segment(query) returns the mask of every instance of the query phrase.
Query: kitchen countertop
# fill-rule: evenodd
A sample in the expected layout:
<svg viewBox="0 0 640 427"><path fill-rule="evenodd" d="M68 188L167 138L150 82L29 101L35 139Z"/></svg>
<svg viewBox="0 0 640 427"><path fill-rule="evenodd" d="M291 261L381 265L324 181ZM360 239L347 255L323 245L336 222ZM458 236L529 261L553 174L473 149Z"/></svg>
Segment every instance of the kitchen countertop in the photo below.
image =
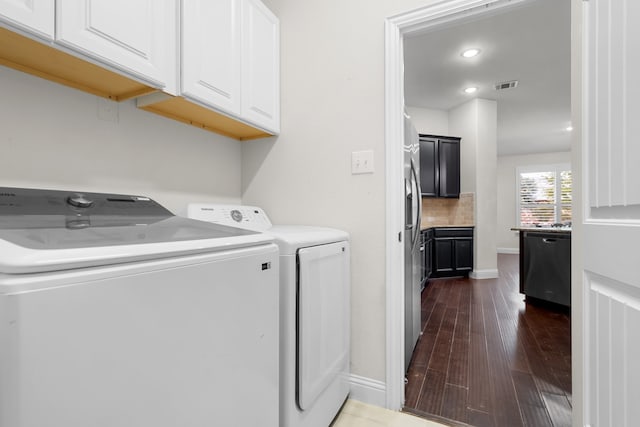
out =
<svg viewBox="0 0 640 427"><path fill-rule="evenodd" d="M512 227L511 230L514 231L540 232L549 233L571 233L571 228L567 227L568 228L558 227Z"/></svg>
<svg viewBox="0 0 640 427"><path fill-rule="evenodd" d="M475 227L475 225L473 224L447 224L437 223L434 223L426 225L421 225L421 230L426 230L432 228L462 228Z"/></svg>

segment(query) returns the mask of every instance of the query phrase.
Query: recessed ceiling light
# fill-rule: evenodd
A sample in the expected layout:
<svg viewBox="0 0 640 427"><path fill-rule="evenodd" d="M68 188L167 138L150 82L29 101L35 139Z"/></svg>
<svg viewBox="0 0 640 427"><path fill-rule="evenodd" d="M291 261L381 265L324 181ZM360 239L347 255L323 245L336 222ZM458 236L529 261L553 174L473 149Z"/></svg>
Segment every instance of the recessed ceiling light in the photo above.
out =
<svg viewBox="0 0 640 427"><path fill-rule="evenodd" d="M470 94L474 93L479 89L476 87L468 87L464 89L464 91L465 93Z"/></svg>
<svg viewBox="0 0 640 427"><path fill-rule="evenodd" d="M573 130L573 128L570 124L570 126L568 126L564 129L569 132Z"/></svg>
<svg viewBox="0 0 640 427"><path fill-rule="evenodd" d="M471 58L477 56L481 51L480 49L476 48L472 48L464 51L460 54L465 58Z"/></svg>

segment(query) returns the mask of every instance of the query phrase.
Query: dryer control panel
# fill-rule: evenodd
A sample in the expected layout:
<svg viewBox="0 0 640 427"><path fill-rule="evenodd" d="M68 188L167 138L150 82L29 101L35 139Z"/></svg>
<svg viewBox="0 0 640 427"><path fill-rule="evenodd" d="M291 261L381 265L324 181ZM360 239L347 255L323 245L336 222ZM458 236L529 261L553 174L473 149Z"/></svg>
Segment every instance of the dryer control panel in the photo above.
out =
<svg viewBox="0 0 640 427"><path fill-rule="evenodd" d="M187 205L187 217L198 220L236 227L248 230L264 232L273 226L263 209L254 206L211 204L205 203L192 203Z"/></svg>

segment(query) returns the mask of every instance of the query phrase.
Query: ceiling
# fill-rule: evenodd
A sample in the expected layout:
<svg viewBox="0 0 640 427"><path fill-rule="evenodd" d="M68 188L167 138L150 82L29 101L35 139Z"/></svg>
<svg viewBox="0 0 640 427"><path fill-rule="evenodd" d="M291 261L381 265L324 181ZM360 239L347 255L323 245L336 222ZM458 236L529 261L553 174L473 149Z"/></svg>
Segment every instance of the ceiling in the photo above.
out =
<svg viewBox="0 0 640 427"><path fill-rule="evenodd" d="M483 14L471 20L457 21L405 39L405 101L408 106L444 110L449 110L475 97L497 101L497 146L499 156L564 151L570 151L571 132L565 130L570 124L570 0L532 0L498 13ZM495 83L518 79L518 87L499 91L494 90ZM462 58L461 51L473 47L481 49L481 53L473 58ZM470 86L478 87L478 91L470 96L462 90Z"/></svg>

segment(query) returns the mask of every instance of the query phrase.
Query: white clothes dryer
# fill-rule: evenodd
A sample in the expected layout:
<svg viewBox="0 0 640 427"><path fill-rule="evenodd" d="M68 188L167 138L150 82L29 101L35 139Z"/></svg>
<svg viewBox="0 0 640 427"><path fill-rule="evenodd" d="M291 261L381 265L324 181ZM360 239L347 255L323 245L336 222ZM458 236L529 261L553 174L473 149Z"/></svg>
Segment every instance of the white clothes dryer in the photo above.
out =
<svg viewBox="0 0 640 427"><path fill-rule="evenodd" d="M327 427L336 416L349 393L350 317L350 252L349 237L346 232L329 228L304 226L273 226L263 210L256 207L207 204L190 204L187 208L187 215L192 218L266 233L274 237L280 251L280 340L280 418L282 427Z"/></svg>
<svg viewBox="0 0 640 427"><path fill-rule="evenodd" d="M10 188L0 188L0 427L19 427L230 426L260 426L279 427L279 384L278 249L268 235L177 217L148 197Z"/></svg>

